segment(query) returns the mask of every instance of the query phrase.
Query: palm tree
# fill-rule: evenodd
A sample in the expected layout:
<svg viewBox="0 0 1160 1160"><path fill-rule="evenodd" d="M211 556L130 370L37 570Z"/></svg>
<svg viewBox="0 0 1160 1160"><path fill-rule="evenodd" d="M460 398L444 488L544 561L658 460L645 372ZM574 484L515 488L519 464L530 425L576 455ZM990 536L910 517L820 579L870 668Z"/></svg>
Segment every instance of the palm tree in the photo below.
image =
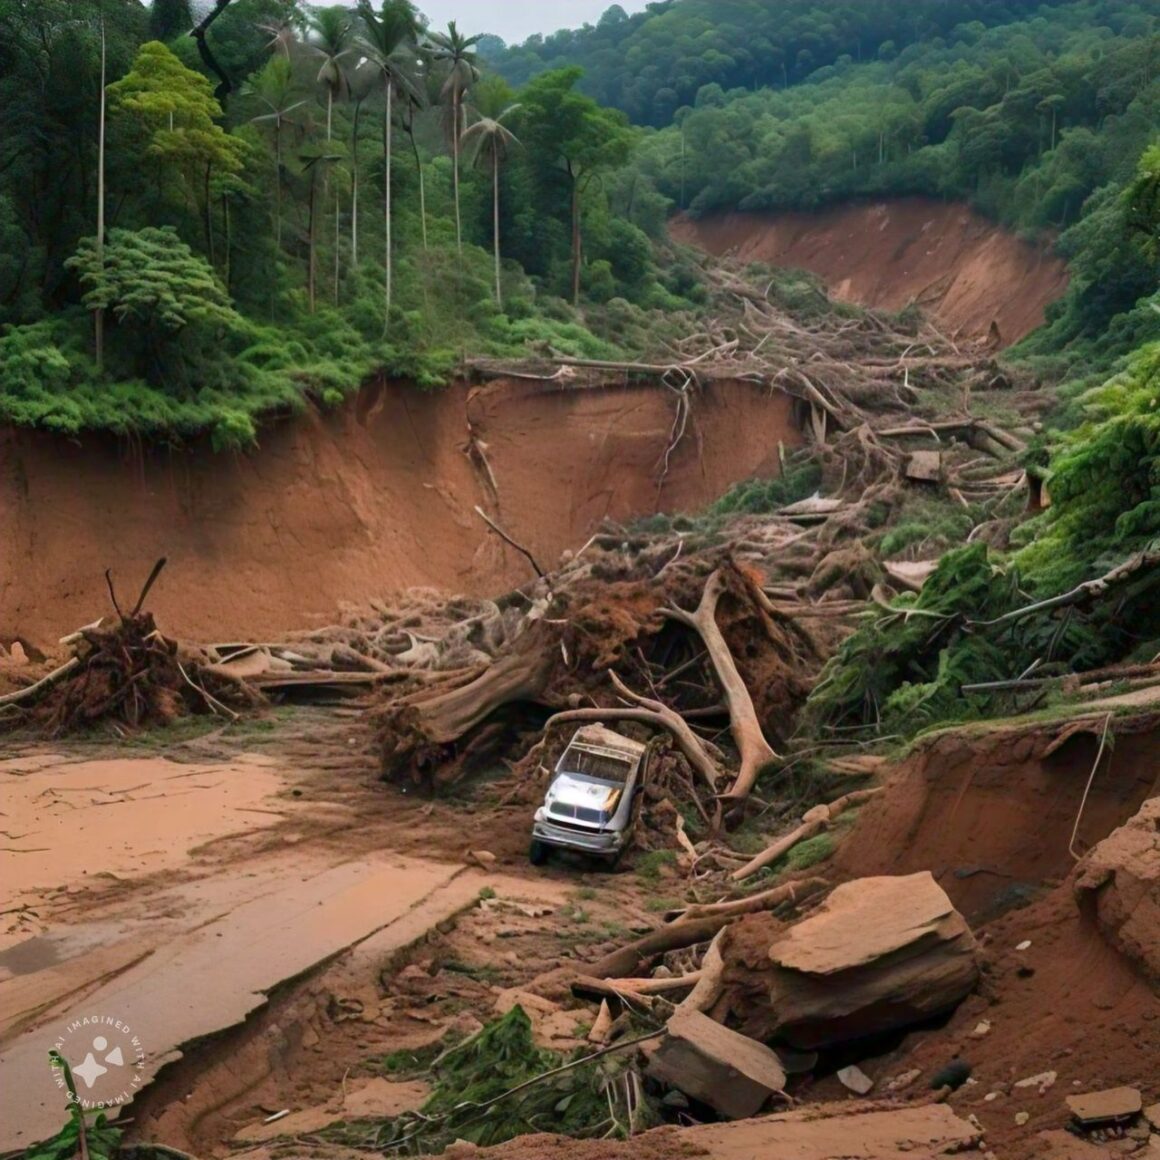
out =
<svg viewBox="0 0 1160 1160"><path fill-rule="evenodd" d="M293 101L294 83L292 66L286 57L278 56L271 59L266 65L243 90L243 96L253 96L270 111L251 118L253 123L267 123L272 124L276 167L275 190L275 228L277 244L280 250L282 243L282 186L283 160L282 137L284 128L291 123L289 115L305 104L305 100Z"/></svg>
<svg viewBox="0 0 1160 1160"><path fill-rule="evenodd" d="M358 10L364 25L364 35L360 44L380 73L384 91L383 151L384 158L385 310L385 325L389 322L392 294L392 230L391 197L393 98L396 91L409 92L414 87L407 74L403 48L415 42L418 32L418 17L411 0L384 0L377 16L369 0L360 0Z"/></svg>
<svg viewBox="0 0 1160 1160"><path fill-rule="evenodd" d="M434 59L445 62L449 69L443 85L443 96L450 98L450 122L453 163L453 177L457 246L462 256L462 237L459 180L459 159L463 121L464 97L479 75L476 53L471 50L482 39L481 35L466 37L459 32L455 22L450 21L447 33L434 33L430 36Z"/></svg>
<svg viewBox="0 0 1160 1160"><path fill-rule="evenodd" d="M352 179L351 198L351 263L357 269L359 258L359 241L358 236L360 179L359 156L360 131L363 106L377 84L377 71L371 62L363 60L350 76L350 93L354 108L352 121L351 174Z"/></svg>
<svg viewBox="0 0 1160 1160"><path fill-rule="evenodd" d="M309 45L312 52L322 60L317 79L327 90L327 141L332 140L332 114L335 95L341 97L347 90L347 79L342 61L350 54L351 23L343 11L336 8L325 8L316 12L310 19L312 35Z"/></svg>
<svg viewBox="0 0 1160 1160"><path fill-rule="evenodd" d="M463 133L463 142L474 138L478 141L473 159L477 165L482 158L490 158L493 183L493 231L496 299L498 306L502 309L500 234L500 188L499 175L500 165L510 148L519 143L517 138L503 123L504 119L510 116L520 108L517 103L506 107L494 117L482 116Z"/></svg>
<svg viewBox="0 0 1160 1160"><path fill-rule="evenodd" d="M349 92L349 82L343 61L350 53L351 22L340 8L326 8L318 11L309 19L314 38L310 42L311 50L323 60L316 80L327 89L327 122L326 139L329 144L333 136L333 103L336 95L340 97ZM336 306L339 298L340 264L339 238L341 227L341 200L336 189L334 200L334 266L333 295ZM329 188L329 173L324 192Z"/></svg>
<svg viewBox="0 0 1160 1160"><path fill-rule="evenodd" d="M425 254L428 250L428 238L425 187L425 173L417 142L415 117L424 106L420 91L408 97L404 106L401 119L402 128L407 135L412 149L418 178L422 243Z"/></svg>

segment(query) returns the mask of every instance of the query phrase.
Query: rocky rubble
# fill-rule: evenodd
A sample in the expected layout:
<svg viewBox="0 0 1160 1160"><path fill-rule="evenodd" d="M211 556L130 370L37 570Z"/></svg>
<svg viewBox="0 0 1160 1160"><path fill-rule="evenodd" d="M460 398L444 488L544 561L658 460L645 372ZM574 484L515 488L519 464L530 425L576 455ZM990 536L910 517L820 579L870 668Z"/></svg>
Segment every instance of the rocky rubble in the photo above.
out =
<svg viewBox="0 0 1160 1160"><path fill-rule="evenodd" d="M967 924L928 872L909 876L860 879L837 887L813 915L783 932L763 914L741 920L725 941L725 997L730 1013L747 1035L764 1042L781 1043L799 1050L817 1050L917 1023L954 1008L974 987L978 978L975 940Z"/></svg>
<svg viewBox="0 0 1160 1160"><path fill-rule="evenodd" d="M1135 816L1092 849L1081 866L1076 882L1076 897L1081 910L1094 916L1105 938L1139 967L1155 982L1160 980L1160 797L1147 800Z"/></svg>

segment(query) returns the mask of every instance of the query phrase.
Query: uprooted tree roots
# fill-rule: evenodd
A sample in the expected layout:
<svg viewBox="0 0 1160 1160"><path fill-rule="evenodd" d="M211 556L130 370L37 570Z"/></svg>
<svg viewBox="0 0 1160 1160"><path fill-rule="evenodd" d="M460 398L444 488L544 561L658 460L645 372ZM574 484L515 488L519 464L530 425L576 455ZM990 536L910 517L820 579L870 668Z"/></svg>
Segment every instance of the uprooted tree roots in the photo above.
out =
<svg viewBox="0 0 1160 1160"><path fill-rule="evenodd" d="M99 621L65 637L61 643L71 647L72 656L44 678L25 689L0 698L0 708L9 723L30 724L54 737L103 722L132 728L166 724L188 714L207 712L235 718L233 706L253 706L261 699L241 683L225 679L204 667L202 660L159 632L151 614L141 610L149 591L165 563L163 558L154 568L134 608L128 612L121 611L108 573L109 590L117 616L109 626Z"/></svg>
<svg viewBox="0 0 1160 1160"><path fill-rule="evenodd" d="M445 788L508 750L519 731L596 719L636 722L669 734L708 798L744 799L762 768L777 760L766 732L772 722L787 720L808 692L811 676L821 661L821 649L773 616L757 576L717 550L666 562L650 577L612 578L612 562L599 555L591 565L576 560L553 578L551 595L532 600L524 625L494 662L476 672L453 672L437 683L388 691L377 716L385 777L434 789ZM707 726L714 735L730 729L741 757L738 767L703 731ZM538 768L538 753L531 755L532 770ZM726 698L721 705L718 680Z"/></svg>

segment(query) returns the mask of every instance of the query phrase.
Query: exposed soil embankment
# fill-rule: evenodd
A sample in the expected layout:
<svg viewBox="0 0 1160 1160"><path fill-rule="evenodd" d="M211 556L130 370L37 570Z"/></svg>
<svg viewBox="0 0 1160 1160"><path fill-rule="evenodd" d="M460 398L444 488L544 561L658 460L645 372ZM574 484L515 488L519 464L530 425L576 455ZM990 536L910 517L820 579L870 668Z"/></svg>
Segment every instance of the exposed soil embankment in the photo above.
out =
<svg viewBox="0 0 1160 1160"><path fill-rule="evenodd" d="M897 1053L866 1066L875 1077L921 1068L924 1082L954 1054L972 1066L974 1083L959 1090L950 1101L956 1113L975 1116L987 1132L987 1146L1010 1160L1039 1160L1053 1153L1040 1133L1061 1130L1068 1120L1063 1098L1076 1092L1125 1085L1141 1088L1147 1103L1157 1098L1155 1059L1160 1048L1160 998L1135 962L1120 953L1075 899L1076 861L1132 817L1160 788L1155 762L1157 718L1153 715L1110 722L1111 742L1100 752L1103 718L947 732L919 745L889 780L887 792L866 808L855 831L840 849L830 871L840 877L930 870L982 939L984 972L979 991L962 1005L947 1027L912 1035Z"/></svg>
<svg viewBox="0 0 1160 1160"><path fill-rule="evenodd" d="M299 628L330 619L340 601L361 602L410 586L429 586L488 595L530 577L528 562L491 533L472 509L479 504L550 568L565 548L580 548L603 519L698 510L742 479L778 473L778 443L799 444L791 399L736 382L716 382L696 398L688 430L660 481L674 422L674 395L658 388L572 389L501 380L477 389L460 385L432 395L394 384L369 388L341 411L282 422L263 433L260 449L248 454L212 453L206 445L176 450L130 448L95 436L78 441L26 431L0 431L0 642L21 638L40 647L108 610L102 572L110 566L127 591L135 589L160 555L171 563L149 602L160 624L172 635L219 640ZM469 425L483 456L468 457Z"/></svg>
<svg viewBox="0 0 1160 1160"><path fill-rule="evenodd" d="M1144 801L1160 792L1160 780L1153 759L1156 742L1152 719L1118 726L1119 737L1084 795L1099 747L1101 719L1096 717L1079 731L1066 723L1040 727L1012 726L991 732L945 732L920 745L897 770L885 795L866 808L862 823L838 856L844 875L907 874L929 869L971 923L985 922L1013 906L1025 905L1067 877L1077 859L1136 813Z"/></svg>
<svg viewBox="0 0 1160 1160"><path fill-rule="evenodd" d="M1043 323L1045 307L1064 293L1068 280L1065 265L1045 248L1027 244L961 204L947 204L920 198L903 198L886 203L841 206L814 213L730 213L698 219L676 218L669 227L675 239L702 247L714 255L734 254L744 261L759 261L809 270L822 278L837 299L895 311L915 302L927 309L947 331L973 337L987 335L994 321L1004 344L1015 342Z"/></svg>

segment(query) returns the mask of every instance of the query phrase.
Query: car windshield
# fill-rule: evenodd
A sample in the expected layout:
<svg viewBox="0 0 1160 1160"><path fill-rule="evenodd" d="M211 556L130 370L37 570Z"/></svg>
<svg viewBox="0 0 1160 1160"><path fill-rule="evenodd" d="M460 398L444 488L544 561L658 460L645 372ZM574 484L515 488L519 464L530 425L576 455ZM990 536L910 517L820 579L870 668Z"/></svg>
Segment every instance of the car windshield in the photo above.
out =
<svg viewBox="0 0 1160 1160"><path fill-rule="evenodd" d="M618 784L625 784L632 764L630 759L594 752L571 745L565 752L557 765L558 770L581 774Z"/></svg>

